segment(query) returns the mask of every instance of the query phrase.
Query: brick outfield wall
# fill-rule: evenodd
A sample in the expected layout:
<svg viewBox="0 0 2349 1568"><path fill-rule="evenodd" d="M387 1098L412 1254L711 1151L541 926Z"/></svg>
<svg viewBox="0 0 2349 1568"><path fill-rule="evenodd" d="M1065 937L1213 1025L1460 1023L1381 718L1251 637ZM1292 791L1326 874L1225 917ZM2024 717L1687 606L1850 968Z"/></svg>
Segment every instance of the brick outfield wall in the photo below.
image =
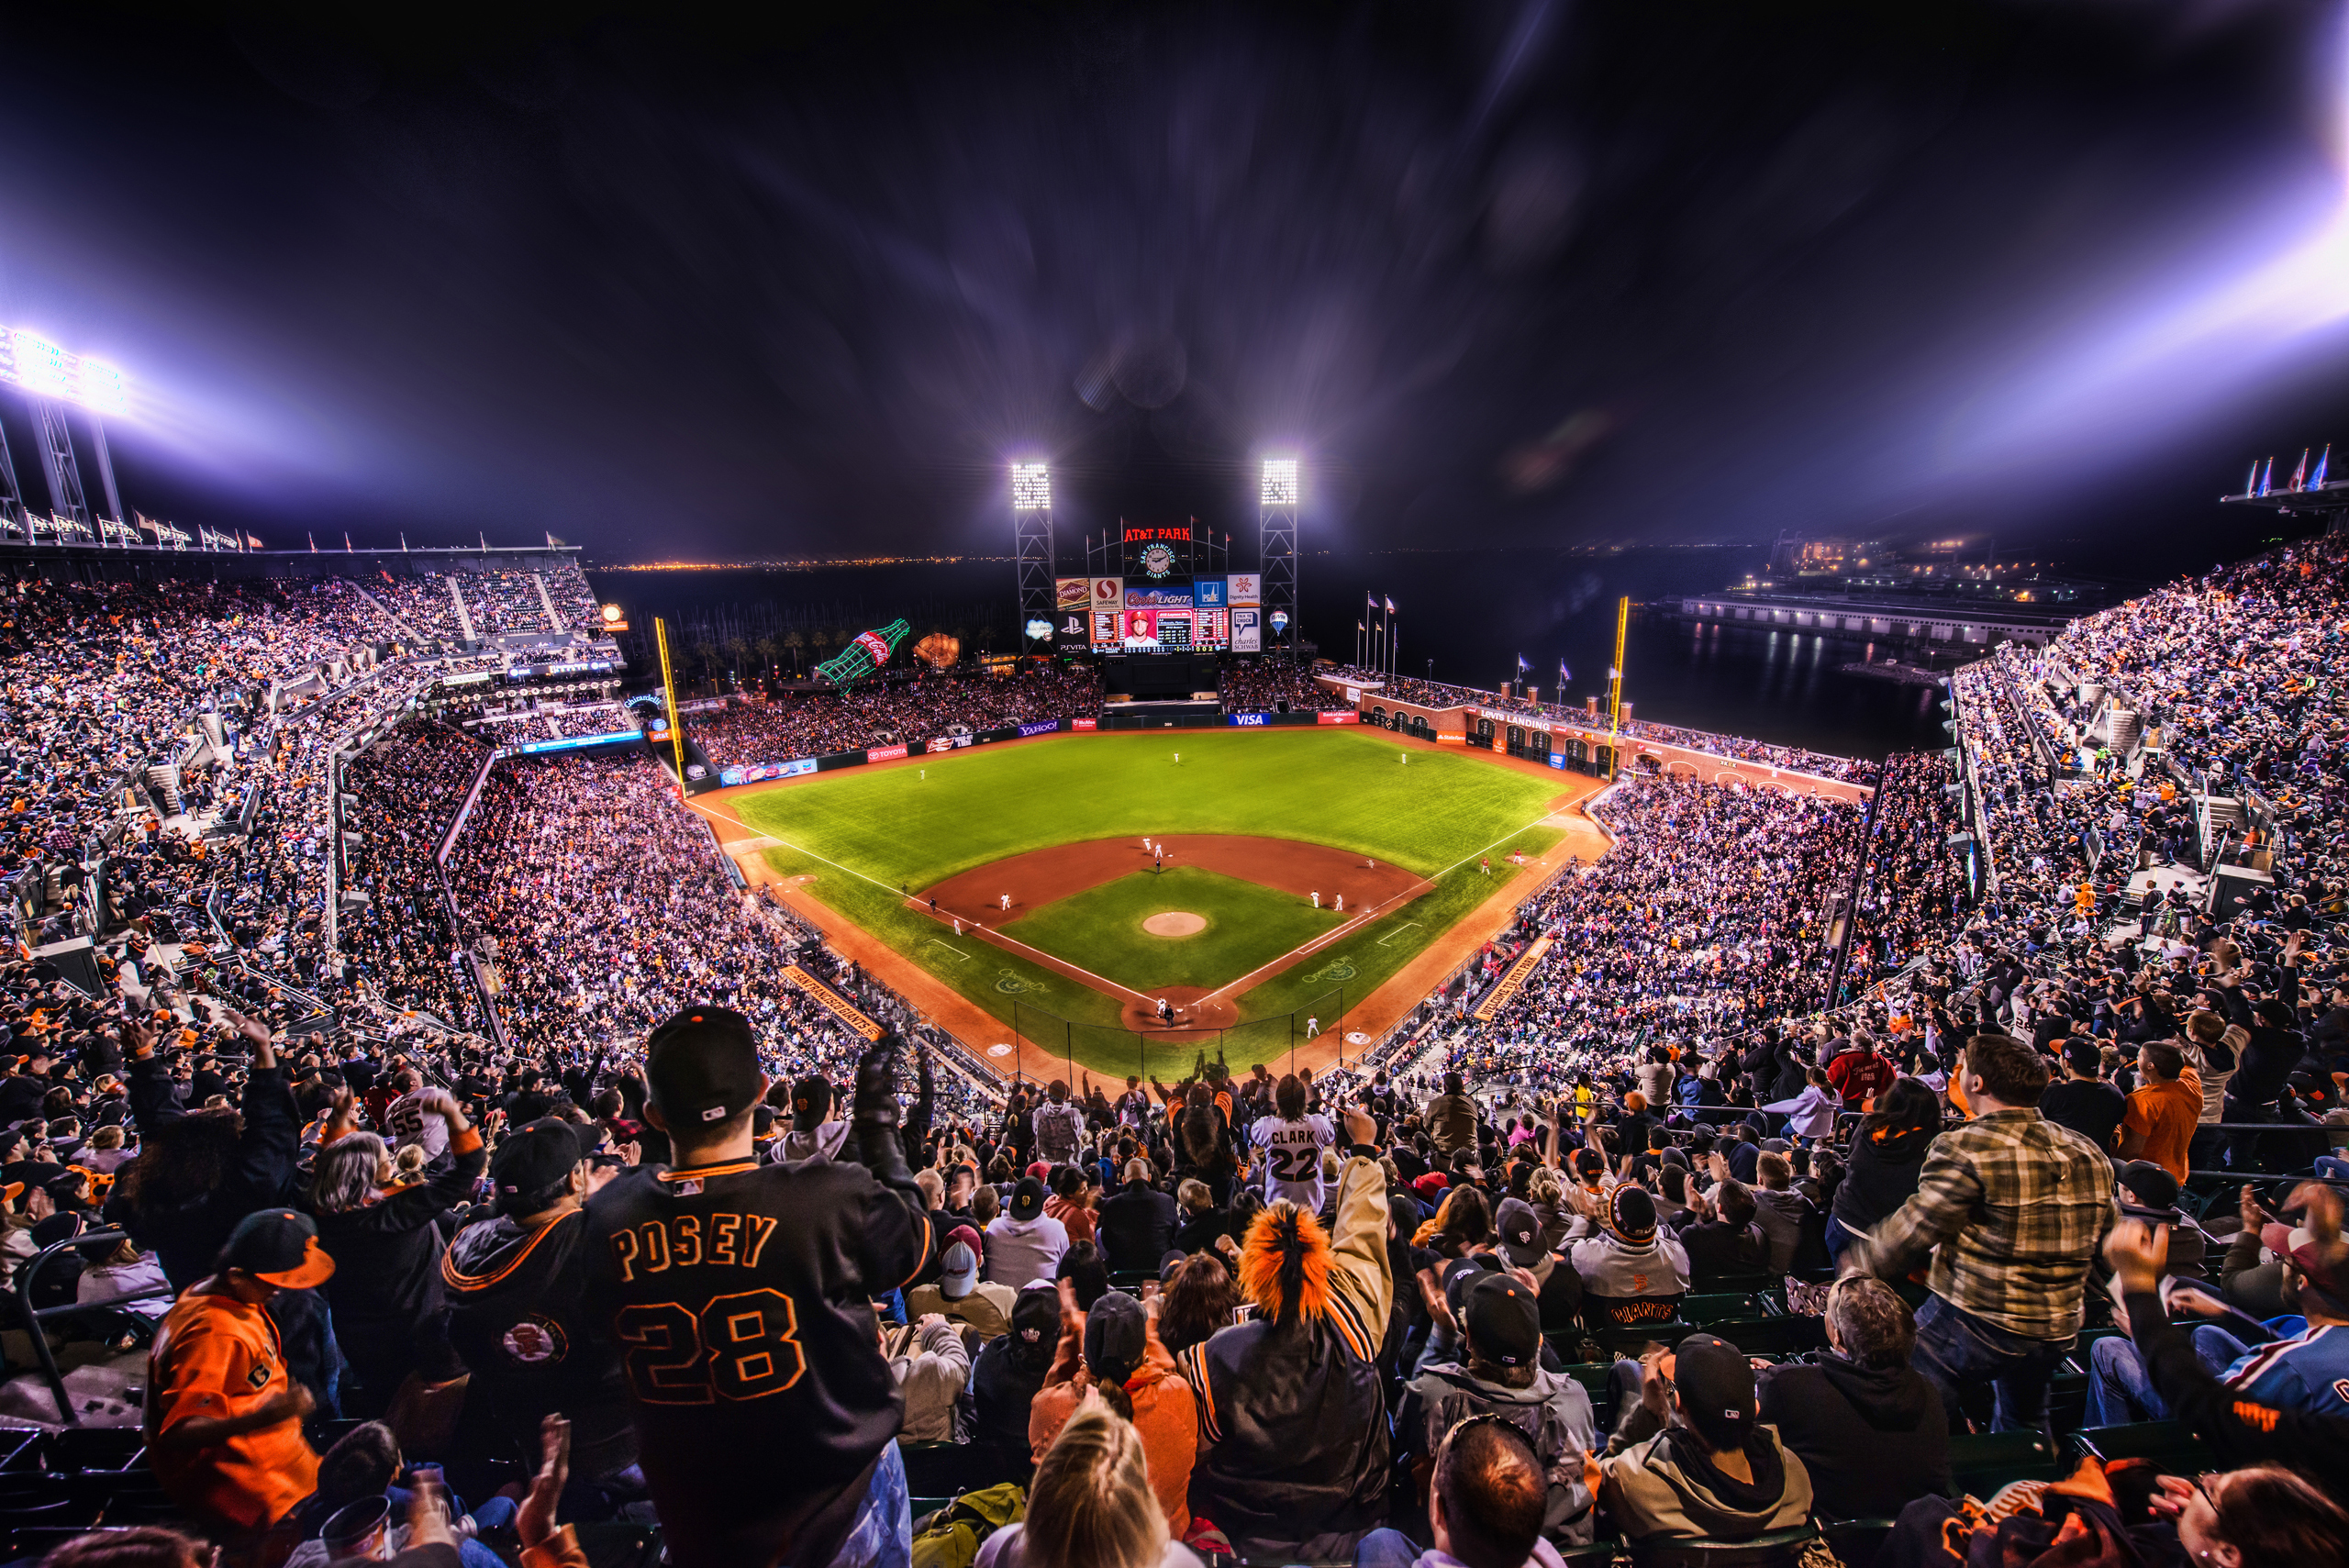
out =
<svg viewBox="0 0 2349 1568"><path fill-rule="evenodd" d="M1619 739L1627 762L1636 766L1641 758L1654 758L1659 768L1676 774L1687 773L1707 782L1739 783L1864 804L1874 792L1865 785L1625 734ZM1384 707L1388 715L1416 715L1427 723L1438 744L1466 747L1470 725L1479 711L1465 705L1441 708L1387 698L1383 693L1364 690L1356 709L1368 725L1374 708ZM1591 752L1610 743L1606 726L1552 718L1548 729L1554 747L1560 738L1582 740ZM1539 730L1542 726L1521 716L1504 717L1495 710L1496 741L1502 740L1498 728L1507 722ZM1317 677L1317 684L1341 695L1351 684L1328 677ZM1495 751L1506 755L1506 745L1496 745Z"/></svg>

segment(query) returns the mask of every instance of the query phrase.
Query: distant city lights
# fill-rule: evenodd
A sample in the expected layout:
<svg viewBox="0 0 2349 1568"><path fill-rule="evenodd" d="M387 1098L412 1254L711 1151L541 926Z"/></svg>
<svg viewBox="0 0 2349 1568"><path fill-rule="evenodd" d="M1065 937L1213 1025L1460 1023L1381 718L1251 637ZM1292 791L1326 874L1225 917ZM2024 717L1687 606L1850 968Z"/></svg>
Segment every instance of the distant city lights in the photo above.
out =
<svg viewBox="0 0 2349 1568"><path fill-rule="evenodd" d="M39 336L21 328L0 328L0 384L17 385L30 395L73 403L103 416L128 417L129 409L126 378L119 370L104 362L72 354Z"/></svg>
<svg viewBox="0 0 2349 1568"><path fill-rule="evenodd" d="M1050 511L1051 502L1048 466L1041 462L1014 463L1011 467L1012 505L1015 511Z"/></svg>
<svg viewBox="0 0 2349 1568"><path fill-rule="evenodd" d="M1266 459L1263 464L1262 504L1265 506L1294 506L1299 503L1298 462L1294 459Z"/></svg>

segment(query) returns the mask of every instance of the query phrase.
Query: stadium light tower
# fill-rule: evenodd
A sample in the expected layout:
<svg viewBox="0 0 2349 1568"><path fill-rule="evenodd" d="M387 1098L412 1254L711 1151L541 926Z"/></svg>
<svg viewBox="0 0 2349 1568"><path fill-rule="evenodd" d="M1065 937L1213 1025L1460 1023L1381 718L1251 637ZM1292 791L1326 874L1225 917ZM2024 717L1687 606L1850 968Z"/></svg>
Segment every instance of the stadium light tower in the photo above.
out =
<svg viewBox="0 0 2349 1568"><path fill-rule="evenodd" d="M87 529L93 521L84 495L64 405L78 404L90 417L93 441L107 501L109 520L118 528L123 518L103 424L104 417L128 414L126 380L119 370L104 362L72 354L33 333L18 328L0 329L0 382L19 387L32 403L40 439L40 450L53 513ZM11 464L6 464L7 489L16 492Z"/></svg>
<svg viewBox="0 0 2349 1568"><path fill-rule="evenodd" d="M1263 462L1260 515L1262 590L1264 623L1281 628L1277 635L1283 644L1293 648L1297 628L1297 538L1300 465L1295 458L1268 458Z"/></svg>
<svg viewBox="0 0 2349 1568"><path fill-rule="evenodd" d="M1010 476L1019 623L1023 651L1037 643L1051 644L1055 606L1055 574L1049 471L1044 462L1012 463Z"/></svg>

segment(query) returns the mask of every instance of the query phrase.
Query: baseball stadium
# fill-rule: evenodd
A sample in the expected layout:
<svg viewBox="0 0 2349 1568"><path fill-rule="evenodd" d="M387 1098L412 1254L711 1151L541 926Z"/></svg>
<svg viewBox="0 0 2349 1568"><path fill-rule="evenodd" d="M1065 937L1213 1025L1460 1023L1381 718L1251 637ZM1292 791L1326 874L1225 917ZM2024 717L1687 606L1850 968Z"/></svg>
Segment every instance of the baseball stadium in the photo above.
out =
<svg viewBox="0 0 2349 1568"><path fill-rule="evenodd" d="M2349 1550L2349 482L2329 469L2348 406L2342 7L2333 5L930 6L55 7L10 15L0 292L0 1568L2341 1568Z"/></svg>

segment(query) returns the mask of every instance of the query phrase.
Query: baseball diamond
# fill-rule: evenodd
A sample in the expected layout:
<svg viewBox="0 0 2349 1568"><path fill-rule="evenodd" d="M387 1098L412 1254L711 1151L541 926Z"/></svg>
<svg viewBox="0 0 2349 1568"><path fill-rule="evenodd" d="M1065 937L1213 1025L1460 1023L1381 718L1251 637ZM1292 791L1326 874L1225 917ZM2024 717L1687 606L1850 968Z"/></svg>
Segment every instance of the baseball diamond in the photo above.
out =
<svg viewBox="0 0 2349 1568"><path fill-rule="evenodd" d="M724 840L760 840L737 862L940 1018L968 1018L974 1037L1012 1032L1023 1071L1051 1059L1118 1073L1187 1064L1202 1044L1233 1062L1337 1060L1341 1012L1355 1032L1391 1024L1574 853L1595 859L1604 837L1564 809L1597 787L1595 780L1506 765L1357 728L1184 734L1178 742L1144 732L1058 737L718 792L697 800ZM1175 912L1199 922L1178 940L1150 930L1149 922ZM1397 746L1426 753L1407 769L1391 766Z"/></svg>

